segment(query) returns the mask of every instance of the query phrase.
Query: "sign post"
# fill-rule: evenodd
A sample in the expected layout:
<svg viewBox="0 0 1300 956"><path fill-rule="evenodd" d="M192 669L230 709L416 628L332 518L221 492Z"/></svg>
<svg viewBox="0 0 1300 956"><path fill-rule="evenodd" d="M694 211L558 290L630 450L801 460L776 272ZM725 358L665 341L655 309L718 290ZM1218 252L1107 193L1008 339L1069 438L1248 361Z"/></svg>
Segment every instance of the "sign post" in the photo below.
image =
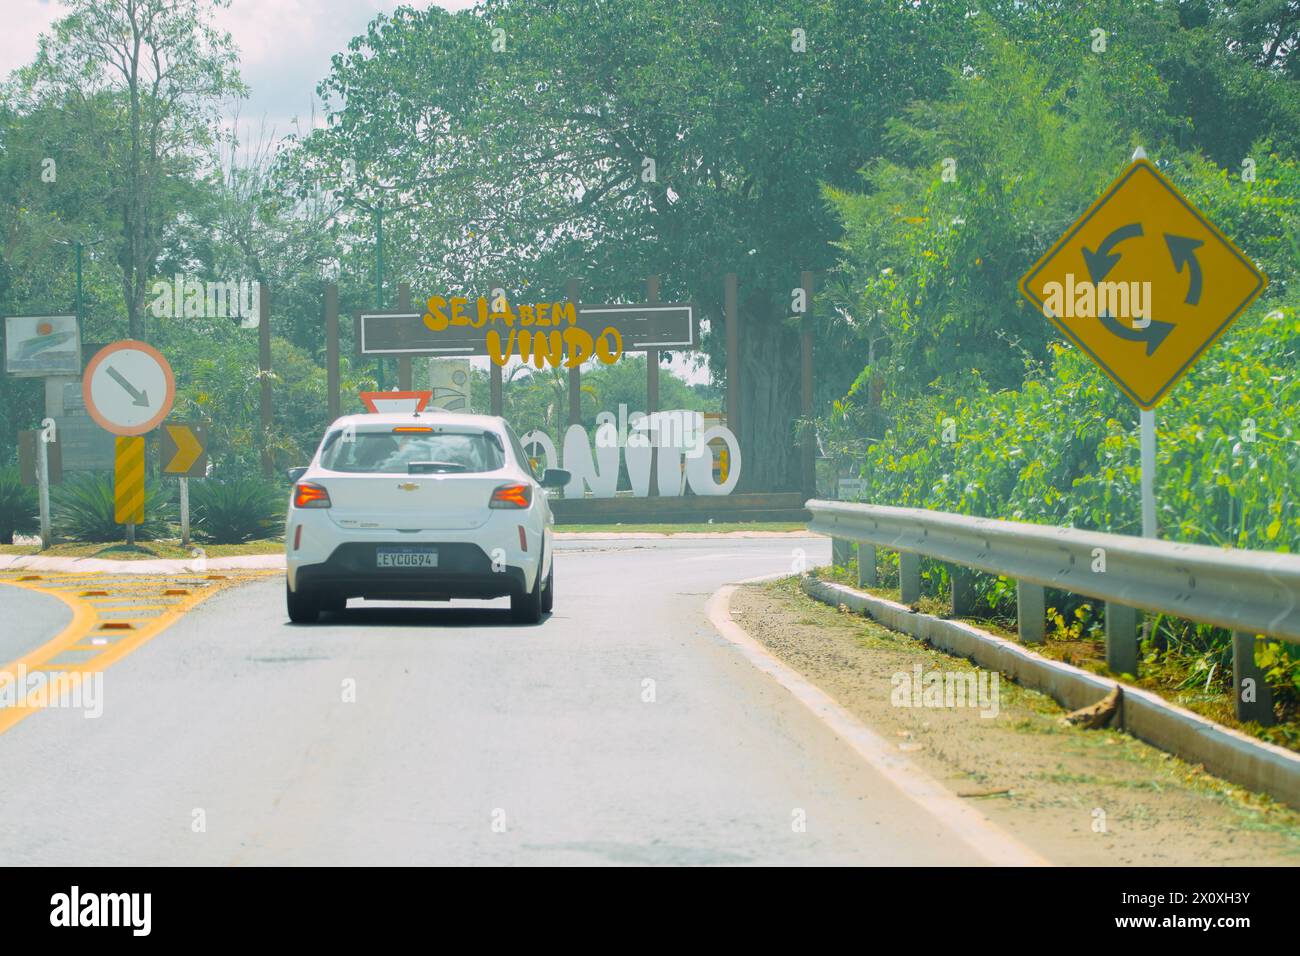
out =
<svg viewBox="0 0 1300 956"><path fill-rule="evenodd" d="M135 546L135 525L144 522L145 478L145 438L141 436L119 436L116 440L116 450L114 476L115 510L115 522L126 525L126 543L131 546Z"/></svg>
<svg viewBox="0 0 1300 956"><path fill-rule="evenodd" d="M190 545L189 477L206 477L208 467L206 426L198 423L169 421L164 423L160 433L160 460L162 473L179 476L179 489L182 544L186 546Z"/></svg>
<svg viewBox="0 0 1300 956"><path fill-rule="evenodd" d="M144 521L144 435L159 425L171 410L175 392L174 378L169 362L153 347L141 341L126 340L107 346L96 354L87 365L82 384L86 409L92 418L104 429L118 436L115 445L115 521L126 525L126 540L129 545L135 545L135 525Z"/></svg>
<svg viewBox="0 0 1300 956"><path fill-rule="evenodd" d="M1156 507L1154 493L1154 485L1156 469L1156 435L1154 410L1140 410L1139 415L1140 437L1140 477L1142 524L1142 536L1148 538L1157 538Z"/></svg>
<svg viewBox="0 0 1300 956"><path fill-rule="evenodd" d="M38 435L37 448L37 470L38 474L41 550L47 550L51 543L50 497L50 474L48 446L53 436L54 424L52 420L47 418L42 423L43 427Z"/></svg>
<svg viewBox="0 0 1300 956"><path fill-rule="evenodd" d="M189 504L188 477L182 476L178 479L179 487L180 511L182 539L182 545L186 547L190 546L190 515Z"/></svg>

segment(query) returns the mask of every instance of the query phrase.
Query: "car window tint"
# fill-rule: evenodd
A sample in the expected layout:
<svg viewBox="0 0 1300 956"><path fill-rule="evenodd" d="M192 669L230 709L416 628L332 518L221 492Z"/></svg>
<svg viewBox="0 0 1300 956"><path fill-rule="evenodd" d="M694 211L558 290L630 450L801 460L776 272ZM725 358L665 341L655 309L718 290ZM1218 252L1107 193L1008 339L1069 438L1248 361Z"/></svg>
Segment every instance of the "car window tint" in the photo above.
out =
<svg viewBox="0 0 1300 956"><path fill-rule="evenodd" d="M341 437L328 441L321 457L321 466L332 471L363 473L407 473L412 462L440 462L461 466L455 473L477 473L497 470L504 466L503 450L494 436L482 432L462 433L452 432L401 434L382 432L356 432L350 441Z"/></svg>

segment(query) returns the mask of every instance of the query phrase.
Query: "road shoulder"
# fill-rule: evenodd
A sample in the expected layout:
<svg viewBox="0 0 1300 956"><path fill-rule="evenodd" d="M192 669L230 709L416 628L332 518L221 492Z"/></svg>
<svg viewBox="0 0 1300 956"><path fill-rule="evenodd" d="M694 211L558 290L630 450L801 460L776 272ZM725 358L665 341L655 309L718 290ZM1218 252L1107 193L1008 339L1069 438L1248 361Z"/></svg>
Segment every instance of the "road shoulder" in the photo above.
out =
<svg viewBox="0 0 1300 956"><path fill-rule="evenodd" d="M802 594L794 578L736 589L731 600L731 615L754 639L899 749L954 793L979 805L991 820L1055 863L1096 865L1300 865L1300 814L1221 780L1116 730L1080 730L1059 725L1063 710L1048 696L999 680L995 716L980 716L993 707L927 705L910 688L936 674L967 682L981 672L975 666L857 616L827 607Z"/></svg>

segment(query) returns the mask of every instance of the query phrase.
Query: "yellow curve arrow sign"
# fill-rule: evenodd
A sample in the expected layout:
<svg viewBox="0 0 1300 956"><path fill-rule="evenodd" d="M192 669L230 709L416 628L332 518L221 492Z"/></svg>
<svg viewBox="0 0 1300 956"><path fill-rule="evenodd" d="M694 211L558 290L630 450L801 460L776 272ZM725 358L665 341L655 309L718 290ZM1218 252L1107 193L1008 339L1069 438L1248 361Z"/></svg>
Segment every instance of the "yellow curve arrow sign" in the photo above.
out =
<svg viewBox="0 0 1300 956"><path fill-rule="evenodd" d="M165 426L176 447L176 453L163 470L168 473L184 473L189 471L204 451L204 447L189 426L169 424Z"/></svg>

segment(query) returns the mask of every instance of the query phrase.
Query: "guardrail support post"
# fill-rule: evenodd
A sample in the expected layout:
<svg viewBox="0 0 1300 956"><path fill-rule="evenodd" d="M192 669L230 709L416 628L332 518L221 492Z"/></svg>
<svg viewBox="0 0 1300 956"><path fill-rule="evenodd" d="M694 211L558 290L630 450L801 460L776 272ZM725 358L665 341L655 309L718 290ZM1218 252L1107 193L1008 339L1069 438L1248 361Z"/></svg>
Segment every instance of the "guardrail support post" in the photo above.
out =
<svg viewBox="0 0 1300 956"><path fill-rule="evenodd" d="M899 552L900 596L901 603L908 605L916 603L921 598L921 581L920 568L921 558L919 554L904 552Z"/></svg>
<svg viewBox="0 0 1300 956"><path fill-rule="evenodd" d="M956 565L950 565L949 570L951 585L951 612L954 617L970 616L974 609L976 597L974 585L974 575L969 569Z"/></svg>
<svg viewBox="0 0 1300 956"><path fill-rule="evenodd" d="M1041 586L1017 580L1017 623L1019 636L1022 643L1042 643L1045 638L1045 589Z"/></svg>
<svg viewBox="0 0 1300 956"><path fill-rule="evenodd" d="M878 582L876 561L877 557L875 546L866 542L858 542L858 587L876 587Z"/></svg>
<svg viewBox="0 0 1300 956"><path fill-rule="evenodd" d="M836 537L832 539L832 562L835 567L844 567L849 563L852 553L852 542L848 540Z"/></svg>
<svg viewBox="0 0 1300 956"><path fill-rule="evenodd" d="M1255 664L1256 634L1233 631L1233 679L1236 717L1242 721L1254 721L1270 727L1275 721L1270 690L1265 680L1264 671Z"/></svg>
<svg viewBox="0 0 1300 956"><path fill-rule="evenodd" d="M1139 614L1136 609L1106 601L1105 615L1106 662L1111 671L1118 674L1137 675L1138 665L1137 659Z"/></svg>

